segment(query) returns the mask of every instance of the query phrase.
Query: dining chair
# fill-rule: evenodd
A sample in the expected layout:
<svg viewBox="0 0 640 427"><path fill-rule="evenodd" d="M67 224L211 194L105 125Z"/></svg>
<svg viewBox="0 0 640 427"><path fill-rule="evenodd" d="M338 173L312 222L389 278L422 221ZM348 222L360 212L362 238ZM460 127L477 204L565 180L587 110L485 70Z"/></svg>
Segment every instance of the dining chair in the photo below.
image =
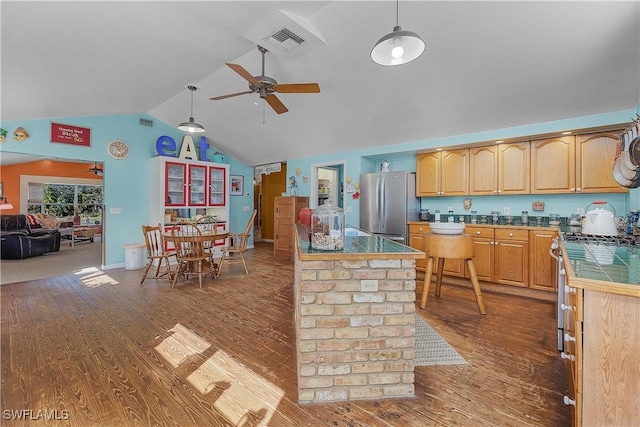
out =
<svg viewBox="0 0 640 427"><path fill-rule="evenodd" d="M196 220L196 226L201 232L206 233L215 233L217 230L217 217L210 215L206 215L201 217ZM213 248L213 242L209 240L204 242L204 248L206 253L213 257L214 253Z"/></svg>
<svg viewBox="0 0 640 427"><path fill-rule="evenodd" d="M202 288L202 278L211 273L215 278L215 270L211 267L210 256L205 252L201 230L193 223L184 222L171 230L173 240L176 250L176 256L178 263L178 269L173 278L172 287L175 287L178 276L184 276L197 275L200 288Z"/></svg>
<svg viewBox="0 0 640 427"><path fill-rule="evenodd" d="M174 250L166 250L162 233L163 231L162 226L159 222L157 226L142 225L142 231L144 236L149 260L145 268L140 284L141 286L146 279L149 271L153 265L157 262L157 265L155 271L155 278L167 276L171 281L172 277L171 263L169 259L177 257ZM165 271L160 273L163 262L165 265Z"/></svg>
<svg viewBox="0 0 640 427"><path fill-rule="evenodd" d="M228 244L222 249L222 257L218 269L218 276L219 276L224 263L242 263L246 274L249 274L243 253L247 250L248 243L253 225L258 210L254 210L243 232L238 234L230 233L227 240Z"/></svg>

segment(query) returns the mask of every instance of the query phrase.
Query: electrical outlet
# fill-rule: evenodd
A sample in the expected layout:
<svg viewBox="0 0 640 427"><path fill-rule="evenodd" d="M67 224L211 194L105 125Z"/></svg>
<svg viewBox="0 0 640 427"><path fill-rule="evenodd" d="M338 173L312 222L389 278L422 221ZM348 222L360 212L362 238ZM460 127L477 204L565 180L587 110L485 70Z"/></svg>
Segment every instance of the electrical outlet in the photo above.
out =
<svg viewBox="0 0 640 427"><path fill-rule="evenodd" d="M510 215L510 207L504 207L503 210L504 215Z"/></svg>
<svg viewBox="0 0 640 427"><path fill-rule="evenodd" d="M114 207L110 208L110 214L121 214L121 208L112 208Z"/></svg>
<svg viewBox="0 0 640 427"><path fill-rule="evenodd" d="M448 207L448 212L452 212L453 211L453 207Z"/></svg>

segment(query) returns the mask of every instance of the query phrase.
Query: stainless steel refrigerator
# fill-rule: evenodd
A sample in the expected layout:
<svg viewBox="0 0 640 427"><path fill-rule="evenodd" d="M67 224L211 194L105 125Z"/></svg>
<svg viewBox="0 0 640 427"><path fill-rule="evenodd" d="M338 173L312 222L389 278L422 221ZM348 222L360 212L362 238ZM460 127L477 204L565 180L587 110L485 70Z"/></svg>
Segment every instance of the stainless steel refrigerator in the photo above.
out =
<svg viewBox="0 0 640 427"><path fill-rule="evenodd" d="M416 177L415 173L400 171L360 174L360 229L398 241L404 244L408 243L408 231L407 221L417 221L420 205L420 201L416 196L415 181Z"/></svg>

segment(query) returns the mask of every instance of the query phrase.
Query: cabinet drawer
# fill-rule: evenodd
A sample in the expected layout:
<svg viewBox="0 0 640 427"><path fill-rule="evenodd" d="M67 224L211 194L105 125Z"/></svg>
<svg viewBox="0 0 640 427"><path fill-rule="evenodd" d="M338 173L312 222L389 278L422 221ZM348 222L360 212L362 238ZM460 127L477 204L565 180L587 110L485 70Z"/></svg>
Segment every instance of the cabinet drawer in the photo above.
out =
<svg viewBox="0 0 640 427"><path fill-rule="evenodd" d="M479 237L493 239L494 237L494 228L486 227L474 227L466 226L464 232L464 233L469 234L470 234L475 237Z"/></svg>
<svg viewBox="0 0 640 427"><path fill-rule="evenodd" d="M416 234L420 234L429 233L430 231L430 227L428 223L423 224L425 225L419 224L410 224L409 227L409 233L411 234L415 233Z"/></svg>
<svg viewBox="0 0 640 427"><path fill-rule="evenodd" d="M495 229L495 238L503 240L521 240L528 241L529 236L528 235L528 230L514 229Z"/></svg>

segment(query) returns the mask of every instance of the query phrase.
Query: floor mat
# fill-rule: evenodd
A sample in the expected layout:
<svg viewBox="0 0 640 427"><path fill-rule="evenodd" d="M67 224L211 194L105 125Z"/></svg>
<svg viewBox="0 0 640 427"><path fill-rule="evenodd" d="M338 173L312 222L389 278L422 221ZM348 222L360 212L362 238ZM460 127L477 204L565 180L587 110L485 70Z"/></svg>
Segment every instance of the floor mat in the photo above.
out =
<svg viewBox="0 0 640 427"><path fill-rule="evenodd" d="M415 366L429 366L446 365L467 364L466 360L429 325L418 315L416 315L415 328L415 343L414 347L415 355Z"/></svg>

